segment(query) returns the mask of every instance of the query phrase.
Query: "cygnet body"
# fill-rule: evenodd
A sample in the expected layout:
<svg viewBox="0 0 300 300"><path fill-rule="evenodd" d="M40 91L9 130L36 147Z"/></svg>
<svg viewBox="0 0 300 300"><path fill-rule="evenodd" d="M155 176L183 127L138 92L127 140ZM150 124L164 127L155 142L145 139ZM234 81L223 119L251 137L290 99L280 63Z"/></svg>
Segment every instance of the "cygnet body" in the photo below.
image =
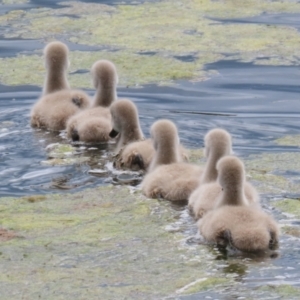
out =
<svg viewBox="0 0 300 300"><path fill-rule="evenodd" d="M151 130L151 135L154 147L156 151L151 163L147 174L142 182L142 191L147 197L154 198L163 198L172 201L186 201L193 190L197 187L202 171L202 169L198 166L182 162L183 160L180 151L178 132L176 126L170 120L159 120L152 125Z"/></svg>
<svg viewBox="0 0 300 300"><path fill-rule="evenodd" d="M44 96L36 103L32 109L31 114L31 125L34 127L47 129L51 131L59 131L65 129L68 119L73 115L74 115L81 110L89 108L90 102L88 96L83 92L79 90L62 90Z"/></svg>
<svg viewBox="0 0 300 300"><path fill-rule="evenodd" d="M114 102L117 97L116 92L116 86L118 82L118 78L116 68L112 62L105 60L99 60L92 65L91 72L94 86L96 90L93 106L86 110L81 112L70 118L67 124L67 136L74 141L91 142L95 143L100 142L107 142L109 139L109 134L111 130L111 116L109 108L112 103Z"/></svg>
<svg viewBox="0 0 300 300"><path fill-rule="evenodd" d="M231 154L232 150L232 140L230 134L225 130L217 128L209 131L205 137L205 152L207 160L198 188L190 195L188 205L191 213L195 218L196 220L200 218L208 211L214 208L217 200L222 191L221 186L216 182L218 174L217 168L216 168L218 160L223 157ZM246 197L250 203L257 202L258 200L258 196L255 190L250 183L246 182L245 185L245 193Z"/></svg>
<svg viewBox="0 0 300 300"><path fill-rule="evenodd" d="M153 146L150 140L145 140L140 125L138 115L138 111L135 105L131 100L123 99L112 104L110 109L112 118L112 129L110 133L111 138L116 138L116 149L115 151L117 154L115 158L114 166L118 168L127 168L135 170L146 169L150 162L154 152Z"/></svg>
<svg viewBox="0 0 300 300"><path fill-rule="evenodd" d="M52 42L45 47L44 52L46 72L46 76L43 89L43 96L36 102L31 111L31 124L33 127L44 128L53 131L57 131L65 129L67 120L76 113L89 107L90 105L90 100L88 95L82 91L78 90L70 90L66 74L69 63L68 58L68 50L67 46L60 42Z"/></svg>
<svg viewBox="0 0 300 300"><path fill-rule="evenodd" d="M135 105L132 101L125 99L115 102L111 107L111 111L113 128L110 134L112 138L116 137L117 142L115 151L117 154L115 158L114 166L118 168L124 168L134 170L147 170L154 155L155 151L151 139L144 140L144 136L140 126L137 107ZM188 159L185 149L180 144L180 155L186 160Z"/></svg>
<svg viewBox="0 0 300 300"><path fill-rule="evenodd" d="M237 158L233 156L227 156L220 159L217 164L218 174L218 182L222 188L222 192L215 209L205 214L198 224L199 231L208 242L215 243L221 246L225 246L229 245L241 251L250 252L263 251L276 248L278 241L279 230L277 225L273 218L265 213L258 206L249 206L244 191L245 176L244 167L241 161Z"/></svg>

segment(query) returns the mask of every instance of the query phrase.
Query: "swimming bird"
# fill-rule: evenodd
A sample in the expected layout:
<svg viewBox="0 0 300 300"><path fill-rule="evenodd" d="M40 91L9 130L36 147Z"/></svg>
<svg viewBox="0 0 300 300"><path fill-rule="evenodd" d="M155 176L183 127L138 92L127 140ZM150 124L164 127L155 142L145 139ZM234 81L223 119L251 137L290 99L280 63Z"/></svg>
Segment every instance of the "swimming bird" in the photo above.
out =
<svg viewBox="0 0 300 300"><path fill-rule="evenodd" d="M65 129L67 121L72 115L76 114L79 110L87 109L90 105L90 101L88 95L82 91L78 90L62 90L43 96L34 106L31 111L31 125L34 127L47 129L51 131L59 131Z"/></svg>
<svg viewBox="0 0 300 300"><path fill-rule="evenodd" d="M203 216L203 214L212 209L213 209L216 204L216 200L222 191L221 187L218 182L216 182L218 174L216 166L219 159L227 155L230 155L232 151L232 141L231 136L225 129L216 128L208 132L205 137L205 153L207 160L199 185L193 192L189 198L188 203L188 207L192 215L197 219ZM246 197L250 203L258 202L258 196L256 191L250 183L246 182L245 185L245 191Z"/></svg>
<svg viewBox="0 0 300 300"><path fill-rule="evenodd" d="M65 129L67 120L79 111L88 108L90 105L90 100L88 95L82 91L78 90L70 90L66 75L67 69L69 64L68 59L68 50L67 46L60 42L52 42L47 45L44 50L46 74L43 91L43 96L36 102L31 111L31 125L35 127L47 129L51 131L59 131Z"/></svg>
<svg viewBox="0 0 300 300"><path fill-rule="evenodd" d="M144 178L141 185L143 193L148 197L153 198L163 198L172 201L186 201L191 193L197 186L199 182L199 178L202 174L202 170L199 166L183 162L182 156L180 154L180 144L177 129L174 123L168 120L159 120L152 124L150 133L155 151L156 151L149 167L148 172Z"/></svg>
<svg viewBox="0 0 300 300"><path fill-rule="evenodd" d="M97 143L98 142L107 142L109 139L109 134L112 128L111 123L111 115L109 107L117 99L116 88L118 81L117 71L114 64L107 60L99 60L94 63L91 69L91 72L94 86L96 90L92 107L75 115L68 120L67 127L67 136L74 141L91 142Z"/></svg>
<svg viewBox="0 0 300 300"><path fill-rule="evenodd" d="M135 170L146 169L150 163L154 153L154 149L150 139L144 140L144 136L140 126L137 107L131 100L123 99L112 104L110 109L112 118L112 129L110 133L110 138L116 138L116 151L117 155L115 157L114 166L118 168L127 168Z"/></svg>
<svg viewBox="0 0 300 300"><path fill-rule="evenodd" d="M243 163L237 157L231 156L225 156L219 160L217 164L218 176L218 182L222 188L222 192L219 198L215 209L208 212L203 217L197 224L200 232L207 241L225 247L229 245L238 250L248 252L256 252L276 249L278 244L279 228L273 218L264 212L258 206L249 206L248 202L245 196L245 173Z"/></svg>
<svg viewBox="0 0 300 300"><path fill-rule="evenodd" d="M136 106L132 101L125 99L115 102L111 107L111 111L113 127L109 137L113 138L116 137L117 143L115 152L117 153L115 157L114 166L117 168L122 168L136 170L147 170L154 155L155 151L151 139L145 139L139 123L138 110ZM180 144L180 154L184 160L188 160L188 155L186 150Z"/></svg>

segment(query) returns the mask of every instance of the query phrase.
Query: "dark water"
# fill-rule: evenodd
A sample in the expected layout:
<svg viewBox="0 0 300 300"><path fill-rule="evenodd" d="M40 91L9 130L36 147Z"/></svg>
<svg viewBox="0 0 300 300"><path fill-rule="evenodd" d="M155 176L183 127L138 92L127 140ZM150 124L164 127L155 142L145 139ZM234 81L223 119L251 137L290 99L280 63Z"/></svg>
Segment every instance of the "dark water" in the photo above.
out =
<svg viewBox="0 0 300 300"><path fill-rule="evenodd" d="M149 127L156 119L165 118L173 120L178 126L182 143L189 148L202 148L204 135L210 128L221 127L226 129L232 134L235 153L242 157L263 152L300 151L294 147L282 147L273 143L274 139L289 134L298 134L300 125L300 68L293 66L285 67L261 66L235 61L221 61L206 66L206 70L217 70L220 74L207 81L194 83L182 81L171 87L159 87L151 84L138 89L118 88L118 96L132 99L138 106L142 128L146 136L149 136ZM93 145L89 146L77 145L78 156L90 156L90 161L79 164L66 166L46 166L41 163L47 159L46 146L55 143L67 143L65 136L32 129L29 124L30 109L41 93L40 87L28 86L20 86L14 87L0 86L0 196L18 196L58 192L73 192L89 187L110 183L119 184L126 183L126 175L113 169L108 161L108 153L114 146ZM217 267L220 272L226 274L234 273L238 275L235 280L242 283L236 291L224 290L222 295L212 292L205 292L192 296L184 296L180 299L199 299L203 297L230 299L238 298L246 290L253 289L254 298L258 299L257 288L262 285L271 285L288 284L300 287L299 265L300 245L297 239L284 235L281 240L281 251L278 259L253 260L250 264L241 258L231 259L229 263L222 259ZM2 39L0 57L6 57L42 49L45 42L38 40ZM241 20L232 20L229 22L248 22L278 24L284 24L300 28L300 18L288 14L277 17L266 15L256 18ZM26 9L39 6L60 7L57 1L32 1L28 4L13 7L19 9ZM278 211L273 211L277 219L286 224L299 221L289 219ZM96 50L100 48L80 46L69 43L71 50ZM186 210L182 210L181 221L191 228L191 221L186 215ZM13 6L0 6L0 13L6 13ZM194 225L192 229L187 229L187 235L196 233ZM116 4L120 1L94 1L103 3ZM88 172L95 169L102 172L93 175ZM269 198L267 194L263 198L264 203L268 202ZM193 60L192 56L179 59ZM139 177L135 174L130 174L134 179Z"/></svg>

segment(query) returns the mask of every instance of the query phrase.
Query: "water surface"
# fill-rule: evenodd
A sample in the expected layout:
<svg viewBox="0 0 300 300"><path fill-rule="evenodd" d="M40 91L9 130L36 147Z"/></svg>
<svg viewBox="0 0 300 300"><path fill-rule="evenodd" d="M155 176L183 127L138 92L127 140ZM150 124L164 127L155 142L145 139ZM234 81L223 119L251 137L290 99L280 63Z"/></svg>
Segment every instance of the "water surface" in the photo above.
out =
<svg viewBox="0 0 300 300"><path fill-rule="evenodd" d="M132 99L137 105L139 109L142 128L146 136L149 136L149 128L154 121L161 118L168 118L174 121L178 126L182 143L189 148L198 148L203 146L203 136L210 128L219 127L227 129L234 137L234 152L243 157L265 151L287 151L286 147L274 145L273 140L284 135L298 133L300 110L299 98L300 89L298 81L300 71L298 67L281 67L257 66L250 63L240 63L236 61L223 61L218 63L207 65L207 69L216 70L221 74L207 81L196 83L182 81L171 87L160 87L151 85L136 89L124 88L118 88L118 96ZM2 86L0 97L1 108L0 117L0 130L1 168L2 180L0 184L0 196L19 196L31 193L51 193L56 190L50 183L62 177L66 178L75 191L85 187L114 182L113 176L108 168L94 161L106 154L103 145L99 146L100 150L90 149L93 145L79 151L80 155L86 155L95 157L89 162L78 165L50 167L44 165L40 162L47 160L47 153L45 149L49 144L60 142L67 143L63 135L58 135L31 128L29 124L30 109L41 93L40 88L32 86L14 87ZM90 175L88 171L94 168L104 168L108 173L107 177L97 177ZM92 95L94 91L86 91Z"/></svg>

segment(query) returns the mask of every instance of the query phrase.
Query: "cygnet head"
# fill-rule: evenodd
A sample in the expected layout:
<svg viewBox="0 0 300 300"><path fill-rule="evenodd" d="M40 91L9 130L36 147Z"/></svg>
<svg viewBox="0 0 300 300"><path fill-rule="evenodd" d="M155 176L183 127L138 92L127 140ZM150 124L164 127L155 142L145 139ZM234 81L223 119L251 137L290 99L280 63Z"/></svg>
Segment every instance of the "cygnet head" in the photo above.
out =
<svg viewBox="0 0 300 300"><path fill-rule="evenodd" d="M44 86L43 95L50 93L60 90L65 89L69 89L69 85L67 79L66 74L69 64L68 56L69 52L68 47L64 44L60 42L56 41L57 42L52 42L47 45L44 49L44 53L45 65L47 72Z"/></svg>
<svg viewBox="0 0 300 300"><path fill-rule="evenodd" d="M232 147L232 143L231 136L226 130L218 128L211 130L206 134L204 141L205 141L205 154L208 159L211 155L212 156L220 158L223 156L231 154Z"/></svg>
<svg viewBox="0 0 300 300"><path fill-rule="evenodd" d="M179 146L179 140L177 128L175 124L172 121L163 119L163 120L156 121L151 127L150 132L154 147L157 152L160 149L166 147L164 146L175 148Z"/></svg>
<svg viewBox="0 0 300 300"><path fill-rule="evenodd" d="M126 99L122 99L115 102L111 105L110 110L112 118L112 130L110 133L110 137L113 138L120 134L117 148L119 148L126 144L143 139L143 134L141 130L138 116L138 112L137 108L133 102Z"/></svg>
<svg viewBox="0 0 300 300"><path fill-rule="evenodd" d="M218 178L218 182L222 188L223 192L223 199L222 204L238 205L248 203L244 196L244 192L245 172L244 166L241 160L234 156L225 156L219 160L217 164Z"/></svg>
<svg viewBox="0 0 300 300"><path fill-rule="evenodd" d="M118 83L118 78L117 71L115 65L111 62L107 60L97 60L93 65L91 69L91 73L93 81L93 84L97 92L96 94L95 105L105 106L106 107L110 106L112 102L116 99L116 87Z"/></svg>
<svg viewBox="0 0 300 300"><path fill-rule="evenodd" d="M240 186L244 184L245 180L245 173L244 166L241 160L234 156L229 155L231 156L226 156L220 159L217 164L218 177L218 181L222 188L225 189L229 189L234 188L237 186L241 187Z"/></svg>
<svg viewBox="0 0 300 300"><path fill-rule="evenodd" d="M207 159L207 163L203 174L201 179L201 183L208 183L216 180L218 175L216 167L217 161L222 157L231 154L232 150L232 144L231 135L225 130L218 128L211 130L206 134L204 139L205 145L205 155Z"/></svg>
<svg viewBox="0 0 300 300"><path fill-rule="evenodd" d="M180 161L179 147L180 143L177 128L174 123L169 120L163 119L155 122L151 127L150 132L153 143L156 153L152 161L150 166L149 171L151 171L157 166L162 164L166 164L175 163Z"/></svg>
<svg viewBox="0 0 300 300"><path fill-rule="evenodd" d="M68 57L69 51L68 47L65 44L58 41L56 41L48 44L44 49L45 65L47 69L56 70L61 70L66 71L69 65Z"/></svg>

